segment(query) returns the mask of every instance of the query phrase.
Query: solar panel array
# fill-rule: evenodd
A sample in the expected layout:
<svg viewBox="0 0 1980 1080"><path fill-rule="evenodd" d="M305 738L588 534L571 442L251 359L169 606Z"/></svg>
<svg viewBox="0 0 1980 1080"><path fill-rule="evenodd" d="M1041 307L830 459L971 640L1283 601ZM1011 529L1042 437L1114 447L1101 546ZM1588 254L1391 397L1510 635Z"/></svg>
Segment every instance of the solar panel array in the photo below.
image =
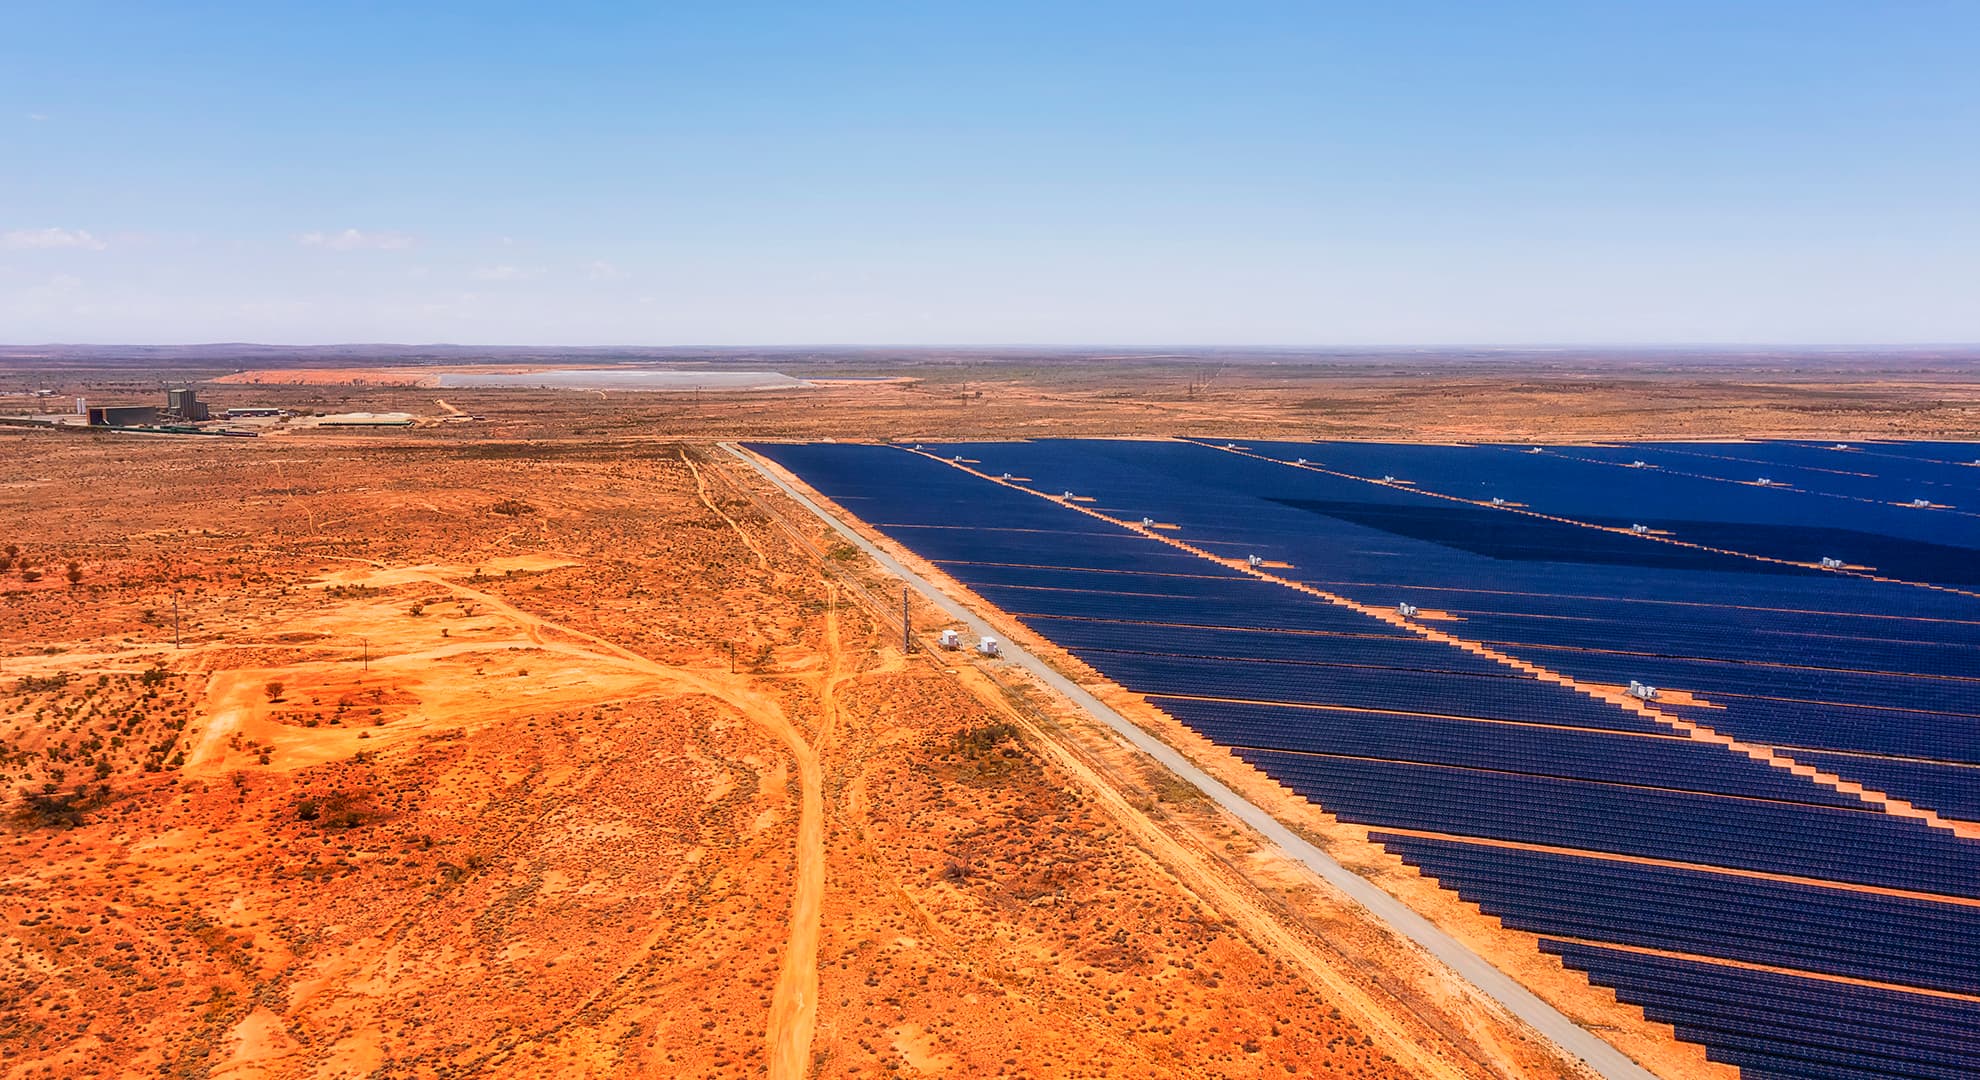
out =
<svg viewBox="0 0 1980 1080"><path fill-rule="evenodd" d="M1752 1078L1980 1076L1980 641L1980 445L1763 443L1567 447L1066 441L926 446L758 445L759 451L1101 672L1371 837L1423 871ZM1663 688L1643 709L1618 692L1631 680ZM1383 615L1402 603L1419 609L1409 626Z"/></svg>

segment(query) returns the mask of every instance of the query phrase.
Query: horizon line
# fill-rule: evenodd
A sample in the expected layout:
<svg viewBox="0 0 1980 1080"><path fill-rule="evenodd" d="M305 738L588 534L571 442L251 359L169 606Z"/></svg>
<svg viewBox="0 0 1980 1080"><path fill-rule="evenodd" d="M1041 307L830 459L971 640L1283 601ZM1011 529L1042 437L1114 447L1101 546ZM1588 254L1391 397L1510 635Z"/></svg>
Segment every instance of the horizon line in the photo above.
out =
<svg viewBox="0 0 1980 1080"><path fill-rule="evenodd" d="M0 350L89 349L171 349L242 348L302 350L366 348L381 349L705 350L818 349L1130 350L1135 351L1168 350L1183 352L1212 350L1293 352L1362 351L1410 351L1464 349L1491 351L1597 349L1654 351L1779 349L1786 350L1980 350L1980 340L1970 341L1876 341L1852 342L1737 341L1607 342L1582 341L1546 342L1229 343L1212 342L1126 343L1101 341L1067 342L762 342L742 344L690 343L628 343L584 344L525 342L447 342L338 341L316 342L201 341L0 343Z"/></svg>

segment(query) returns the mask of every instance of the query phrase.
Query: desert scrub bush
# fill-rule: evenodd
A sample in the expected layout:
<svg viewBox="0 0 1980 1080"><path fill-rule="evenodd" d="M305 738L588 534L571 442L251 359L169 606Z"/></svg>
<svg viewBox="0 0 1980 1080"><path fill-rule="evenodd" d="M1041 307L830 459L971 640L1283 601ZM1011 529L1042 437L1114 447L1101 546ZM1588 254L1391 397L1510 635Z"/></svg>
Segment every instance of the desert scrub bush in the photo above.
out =
<svg viewBox="0 0 1980 1080"><path fill-rule="evenodd" d="M1017 741L1018 731L1015 725L1005 722L999 722L966 729L955 734L953 742L953 752L967 759L980 760L991 757L1005 741ZM1013 747L1001 756L1012 757L1018 754Z"/></svg>
<svg viewBox="0 0 1980 1080"><path fill-rule="evenodd" d="M536 508L521 500L509 498L495 504L491 509L494 513L507 516L519 516L536 512Z"/></svg>
<svg viewBox="0 0 1980 1080"><path fill-rule="evenodd" d="M1156 799L1164 803L1180 804L1201 801L1207 798L1204 792L1193 784L1171 773L1165 772L1151 780L1150 786Z"/></svg>
<svg viewBox="0 0 1980 1080"><path fill-rule="evenodd" d="M977 726L956 733L944 743L938 738L935 745L955 770L956 778L969 784L1007 783L1016 778L1015 774L1028 771L1036 767L1024 750L1019 738L1019 730L1014 724L1000 722Z"/></svg>
<svg viewBox="0 0 1980 1080"><path fill-rule="evenodd" d="M17 680L15 689L17 694L28 694L60 691L67 686L71 678L70 673L63 672L48 676L24 676Z"/></svg>
<svg viewBox="0 0 1980 1080"><path fill-rule="evenodd" d="M44 785L41 791L24 792L12 815L18 824L27 828L73 828L85 823L87 812L99 806L108 797L108 785L101 785L93 795L85 785L65 791L52 782Z"/></svg>

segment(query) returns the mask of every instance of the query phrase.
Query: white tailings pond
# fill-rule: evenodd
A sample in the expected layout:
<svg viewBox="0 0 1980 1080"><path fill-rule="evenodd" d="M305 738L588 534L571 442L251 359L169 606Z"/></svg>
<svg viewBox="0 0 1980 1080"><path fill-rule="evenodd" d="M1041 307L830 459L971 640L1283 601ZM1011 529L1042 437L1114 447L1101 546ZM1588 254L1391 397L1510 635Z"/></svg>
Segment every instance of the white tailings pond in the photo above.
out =
<svg viewBox="0 0 1980 1080"><path fill-rule="evenodd" d="M546 388L580 390L630 390L675 391L715 390L739 391L806 388L812 384L774 371L700 370L611 368L603 369L563 369L518 373L447 373L438 375L438 388Z"/></svg>

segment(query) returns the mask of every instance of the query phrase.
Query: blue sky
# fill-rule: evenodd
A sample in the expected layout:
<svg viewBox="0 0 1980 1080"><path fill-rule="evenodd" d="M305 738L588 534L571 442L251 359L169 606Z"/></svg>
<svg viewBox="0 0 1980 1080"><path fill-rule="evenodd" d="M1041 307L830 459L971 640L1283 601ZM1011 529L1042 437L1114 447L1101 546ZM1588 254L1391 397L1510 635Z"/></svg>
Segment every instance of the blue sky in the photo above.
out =
<svg viewBox="0 0 1980 1080"><path fill-rule="evenodd" d="M17 0L0 8L0 342L375 341L602 344L938 343L1405 343L1980 342L1980 3L1278 3L1274 4L103 4Z"/></svg>

